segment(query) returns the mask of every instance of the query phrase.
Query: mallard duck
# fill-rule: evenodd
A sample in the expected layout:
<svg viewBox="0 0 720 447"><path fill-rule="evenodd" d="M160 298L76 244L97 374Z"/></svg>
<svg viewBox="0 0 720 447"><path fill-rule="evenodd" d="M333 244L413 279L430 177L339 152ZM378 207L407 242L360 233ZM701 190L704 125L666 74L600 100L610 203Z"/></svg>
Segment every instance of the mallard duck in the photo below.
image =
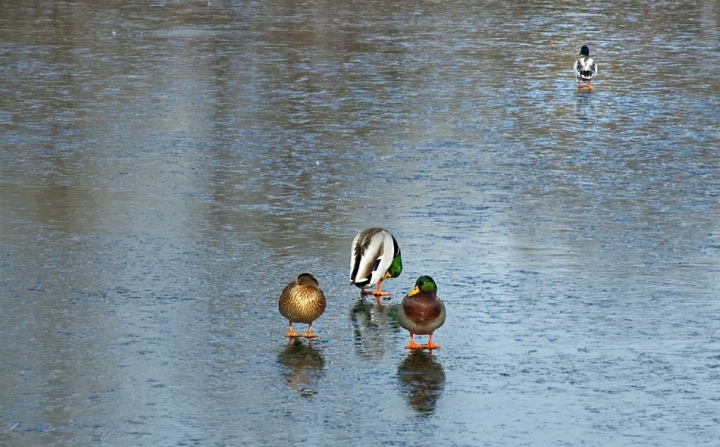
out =
<svg viewBox="0 0 720 447"><path fill-rule="evenodd" d="M430 276L421 276L417 280L413 289L403 298L398 311L398 322L400 326L408 330L410 334L410 343L404 347L408 349L438 349L441 347L432 343L433 332L445 323L446 314L445 307L441 300L436 296L437 290L436 284ZM423 345L415 344L414 334L421 335L429 335L428 343Z"/></svg>
<svg viewBox="0 0 720 447"><path fill-rule="evenodd" d="M597 75L598 69L597 64L590 56L589 46L583 45L579 54L581 57L574 63L574 71L577 81L577 87L580 89L586 88L591 90L591 80ZM586 82L587 84L583 86L582 82Z"/></svg>
<svg viewBox="0 0 720 447"><path fill-rule="evenodd" d="M300 337L313 338L318 337L312 331L312 323L324 312L326 305L326 300L317 280L310 273L304 273L298 276L297 280L290 282L284 289L279 299L279 310L281 315L289 320L289 330L285 336L288 337ZM292 327L293 323L304 323L309 325L306 333L301 335L295 332Z"/></svg>
<svg viewBox="0 0 720 447"><path fill-rule="evenodd" d="M375 296L378 301L380 296L390 296L388 292L381 292L381 282L386 279L398 277L402 271L402 261L400 248L396 240L389 231L379 228L370 228L363 231L354 238L352 245L352 250L350 272L350 284L354 284L361 289L361 294L370 294ZM377 289L373 293L362 289L371 287L377 284Z"/></svg>

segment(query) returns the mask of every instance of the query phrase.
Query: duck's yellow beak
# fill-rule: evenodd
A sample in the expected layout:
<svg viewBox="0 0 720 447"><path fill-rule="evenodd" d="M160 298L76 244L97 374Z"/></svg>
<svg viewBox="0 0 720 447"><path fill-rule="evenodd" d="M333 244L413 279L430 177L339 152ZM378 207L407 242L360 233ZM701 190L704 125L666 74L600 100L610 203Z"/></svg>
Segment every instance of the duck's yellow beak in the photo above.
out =
<svg viewBox="0 0 720 447"><path fill-rule="evenodd" d="M407 293L407 296L413 296L421 292L418 286L415 286L412 290Z"/></svg>
<svg viewBox="0 0 720 447"><path fill-rule="evenodd" d="M392 276L389 272L386 272L383 277L382 280L385 280L393 277Z"/></svg>

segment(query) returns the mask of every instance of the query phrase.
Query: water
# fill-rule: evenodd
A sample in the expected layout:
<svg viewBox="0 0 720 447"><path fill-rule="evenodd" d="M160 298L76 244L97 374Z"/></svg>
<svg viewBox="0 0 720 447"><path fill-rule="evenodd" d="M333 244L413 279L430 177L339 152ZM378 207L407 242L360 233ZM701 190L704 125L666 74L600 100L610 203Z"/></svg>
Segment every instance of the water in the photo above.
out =
<svg viewBox="0 0 720 447"><path fill-rule="evenodd" d="M99 445L403 445L412 446L541 445L634 446L715 445L720 435L719 181L720 59L720 6L714 1L644 2L377 2L211 2L5 2L0 9L0 333L0 445ZM402 246L406 270L383 286L393 297L377 306L347 285L350 240L369 225L391 229ZM434 276L449 313L433 340L443 347L431 356L406 353L407 332L398 327L395 316L400 299L422 273ZM314 325L318 340L287 343L276 302L282 288L304 270L316 275L328 299L327 311ZM578 93L570 70L581 45L588 44L600 67L593 93Z"/></svg>

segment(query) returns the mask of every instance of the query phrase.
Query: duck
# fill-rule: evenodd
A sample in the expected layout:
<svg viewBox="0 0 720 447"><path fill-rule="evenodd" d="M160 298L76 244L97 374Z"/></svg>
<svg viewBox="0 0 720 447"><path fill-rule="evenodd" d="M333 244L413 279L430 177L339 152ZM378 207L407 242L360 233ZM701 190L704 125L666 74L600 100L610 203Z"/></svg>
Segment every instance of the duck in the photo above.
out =
<svg viewBox="0 0 720 447"><path fill-rule="evenodd" d="M390 293L381 291L381 281L391 278L396 278L402 273L402 259L400 247L393 235L387 230L380 228L368 228L359 233L352 241L352 252L350 262L350 284L359 287L362 295L374 295L379 303L380 297L390 296ZM376 291L364 290L377 285Z"/></svg>
<svg viewBox="0 0 720 447"><path fill-rule="evenodd" d="M326 307L326 299L322 291L316 278L311 273L302 273L293 281L288 284L283 290L280 296L278 305L280 314L289 321L289 329L285 336L291 338L297 337L314 338L318 336L312 332L312 323L323 314ZM293 330L293 323L304 323L309 325L307 331L301 335L297 333Z"/></svg>
<svg viewBox="0 0 720 447"><path fill-rule="evenodd" d="M577 85L578 89L592 89L591 80L597 75L598 69L597 64L590 56L590 51L588 45L583 45L579 54L581 57L574 63L574 71L577 81ZM587 83L583 86L583 82Z"/></svg>
<svg viewBox="0 0 720 447"><path fill-rule="evenodd" d="M431 350L441 348L432 342L433 332L444 324L446 317L446 312L444 304L437 296L437 285L431 277L425 275L418 278L413 289L403 298L398 310L397 317L399 325L410 332L410 342L404 349L426 349ZM423 345L417 344L414 339L414 335L429 335L428 343Z"/></svg>

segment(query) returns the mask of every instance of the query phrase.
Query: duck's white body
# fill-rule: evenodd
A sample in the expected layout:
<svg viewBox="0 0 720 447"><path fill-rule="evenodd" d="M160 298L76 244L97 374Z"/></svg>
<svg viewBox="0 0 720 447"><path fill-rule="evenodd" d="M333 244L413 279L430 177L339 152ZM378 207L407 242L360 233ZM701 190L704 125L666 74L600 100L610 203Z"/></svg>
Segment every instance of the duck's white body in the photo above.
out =
<svg viewBox="0 0 720 447"><path fill-rule="evenodd" d="M580 81L590 82L597 74L598 70L597 63L590 57L582 57L576 61L574 65L574 71L576 78Z"/></svg>
<svg viewBox="0 0 720 447"><path fill-rule="evenodd" d="M577 82L578 89L592 89L591 80L597 75L598 69L597 64L590 56L590 48L586 45L582 45L580 53L580 58L575 63L573 67Z"/></svg>
<svg viewBox="0 0 720 447"><path fill-rule="evenodd" d="M354 238L352 245L352 252L350 262L350 283L362 288L369 288L376 285L385 278L394 258L399 252L399 247L396 240L389 231L379 228L371 228L363 231Z"/></svg>

